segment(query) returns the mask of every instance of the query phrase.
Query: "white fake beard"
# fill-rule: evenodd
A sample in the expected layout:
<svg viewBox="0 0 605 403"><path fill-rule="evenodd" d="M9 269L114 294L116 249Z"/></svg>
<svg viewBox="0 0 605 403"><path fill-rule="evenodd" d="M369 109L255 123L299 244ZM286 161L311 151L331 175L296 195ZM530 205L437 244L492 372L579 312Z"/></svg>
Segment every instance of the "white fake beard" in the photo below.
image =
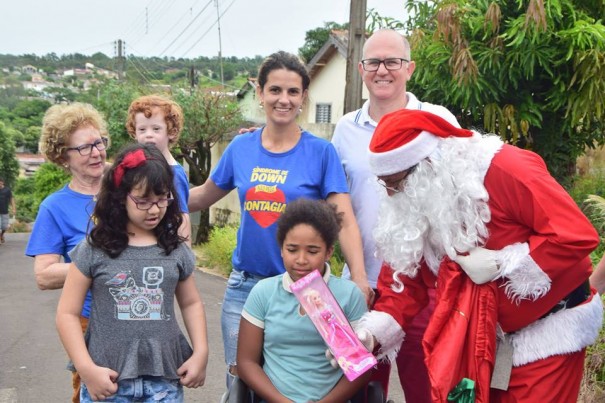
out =
<svg viewBox="0 0 605 403"><path fill-rule="evenodd" d="M379 218L374 233L377 246L377 256L387 262L395 272L393 276L395 283L392 287L399 292L404 288L398 275L416 276L423 259L435 275L444 256L452 258L458 253L463 253L478 245L483 244L488 234L486 223L490 221L491 215L487 204L488 195L483 183L484 172L476 161L480 160L481 147L477 147L477 142L450 138L442 141L440 147L428 158L420 162L414 172L408 177L403 191L390 197L385 192L381 202Z"/></svg>

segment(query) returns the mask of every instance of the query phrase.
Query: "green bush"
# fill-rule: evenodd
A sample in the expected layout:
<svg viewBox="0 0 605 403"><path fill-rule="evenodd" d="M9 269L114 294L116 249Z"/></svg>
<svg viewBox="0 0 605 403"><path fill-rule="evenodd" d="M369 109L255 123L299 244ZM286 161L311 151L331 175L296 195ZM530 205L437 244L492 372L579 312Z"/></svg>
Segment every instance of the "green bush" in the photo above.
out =
<svg viewBox="0 0 605 403"><path fill-rule="evenodd" d="M591 346L587 347L586 359L584 369L584 375L580 391L578 402L585 403L593 403L605 401L605 327L602 327L597 341ZM605 304L605 298L603 300Z"/></svg>
<svg viewBox="0 0 605 403"><path fill-rule="evenodd" d="M224 226L222 227L213 227L210 233L208 242L202 245L196 246L195 250L198 251L198 257L201 265L220 272L227 277L230 273L232 268L231 261L232 254L236 244L236 240L237 226Z"/></svg>
<svg viewBox="0 0 605 403"><path fill-rule="evenodd" d="M570 194L582 209L598 231L601 241L596 250L590 255L595 267L602 257L605 251L605 198L605 176L601 171L596 172L575 178L573 185L569 190ZM605 402L605 328L601 328L599 337L595 343L587 348L586 360L580 394L578 401L584 403Z"/></svg>
<svg viewBox="0 0 605 403"><path fill-rule="evenodd" d="M336 243L334 252L330 260L331 272L336 276L340 277L344 266L344 258L339 243Z"/></svg>
<svg viewBox="0 0 605 403"><path fill-rule="evenodd" d="M605 196L605 174L599 170L591 173L580 176L576 176L573 180L571 186L568 190L571 197L575 200L578 205L582 206L589 195Z"/></svg>
<svg viewBox="0 0 605 403"><path fill-rule="evenodd" d="M70 177L65 171L51 163L43 163L31 178L19 178L13 191L17 205L17 217L18 221L33 222L37 214L40 203L50 194L58 190L69 181Z"/></svg>

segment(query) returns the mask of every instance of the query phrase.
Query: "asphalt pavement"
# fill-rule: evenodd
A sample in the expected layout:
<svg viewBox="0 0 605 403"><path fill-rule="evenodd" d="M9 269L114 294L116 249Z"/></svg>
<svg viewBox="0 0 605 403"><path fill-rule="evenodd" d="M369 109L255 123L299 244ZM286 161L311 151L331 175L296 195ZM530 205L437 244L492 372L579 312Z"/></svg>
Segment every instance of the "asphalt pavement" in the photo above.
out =
<svg viewBox="0 0 605 403"><path fill-rule="evenodd" d="M25 233L5 234L6 242L0 246L0 403L53 403L69 402L71 395L71 373L65 369L68 359L59 339L54 322L56 309L61 290L40 291L36 286L33 271L33 259L25 256L24 252L29 234ZM222 339L220 325L220 316L221 304L227 279L197 270L195 274L196 283L204 301L207 318L209 345L209 360L205 385L197 389L185 389L186 402L218 403L224 391L225 382ZM403 401L402 393L398 382L392 377L390 398L399 403Z"/></svg>

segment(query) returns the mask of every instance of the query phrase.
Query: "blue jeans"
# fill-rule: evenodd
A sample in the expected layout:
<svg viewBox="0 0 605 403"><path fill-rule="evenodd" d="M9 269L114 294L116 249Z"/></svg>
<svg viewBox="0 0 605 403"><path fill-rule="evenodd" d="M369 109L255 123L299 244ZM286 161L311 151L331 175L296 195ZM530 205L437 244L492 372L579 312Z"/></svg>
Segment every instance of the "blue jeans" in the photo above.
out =
<svg viewBox="0 0 605 403"><path fill-rule="evenodd" d="M236 366L237 344L241 314L245 302L251 290L257 282L265 277L253 275L233 269L229 277L226 288L222 307L221 326L224 346L225 362L227 365L227 374L226 378L227 390L230 386L234 376L229 373L229 367Z"/></svg>
<svg viewBox="0 0 605 403"><path fill-rule="evenodd" d="M183 387L178 380L167 379L161 377L143 376L138 378L122 380L118 382L118 391L113 395L102 401L106 402L127 403L134 402L155 403L159 402L172 403L184 402L184 394ZM84 383L81 384L80 399L80 403L91 403L93 401Z"/></svg>

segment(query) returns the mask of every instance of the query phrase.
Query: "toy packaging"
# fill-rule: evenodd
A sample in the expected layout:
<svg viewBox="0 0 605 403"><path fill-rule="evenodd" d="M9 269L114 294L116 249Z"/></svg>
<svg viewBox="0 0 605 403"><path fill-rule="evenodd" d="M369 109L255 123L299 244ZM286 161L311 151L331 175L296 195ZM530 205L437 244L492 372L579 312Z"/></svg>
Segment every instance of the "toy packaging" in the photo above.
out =
<svg viewBox="0 0 605 403"><path fill-rule="evenodd" d="M378 363L375 358L359 340L338 303L319 272L315 270L292 284L290 288L328 346L347 379L351 382Z"/></svg>

